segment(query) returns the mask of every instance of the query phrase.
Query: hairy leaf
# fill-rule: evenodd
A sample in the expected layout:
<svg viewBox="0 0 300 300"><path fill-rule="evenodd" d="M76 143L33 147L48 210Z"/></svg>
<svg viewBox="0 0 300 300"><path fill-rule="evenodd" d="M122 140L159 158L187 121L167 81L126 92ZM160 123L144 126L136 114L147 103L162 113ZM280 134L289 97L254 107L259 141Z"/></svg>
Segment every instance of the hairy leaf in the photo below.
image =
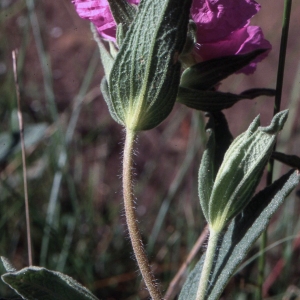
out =
<svg viewBox="0 0 300 300"><path fill-rule="evenodd" d="M72 278L62 273L48 270L44 268L36 267L28 267L16 272L7 273L1 276L2 280L7 284L21 296L25 299L30 300L42 299L43 300L97 300L97 298L87 289L81 285Z"/></svg>
<svg viewBox="0 0 300 300"><path fill-rule="evenodd" d="M233 220L226 231L222 239L214 260L214 264L210 281L206 296L208 300L218 300L226 285L234 273L238 266L246 256L250 248L261 234L266 228L272 216L290 193L300 182L300 175L297 171L291 170L265 189L257 194L247 206L244 211ZM195 300L205 255L204 254L188 277L179 297L179 300Z"/></svg>
<svg viewBox="0 0 300 300"><path fill-rule="evenodd" d="M203 154L199 170L198 181L198 193L202 210L206 219L208 220L208 209L209 201L214 183L215 178L221 164L223 160L225 153L233 139L228 127L227 120L222 112L216 112L214 113L209 113L209 120L206 127L207 132L210 134L206 148Z"/></svg>
<svg viewBox="0 0 300 300"><path fill-rule="evenodd" d="M109 78L109 89L113 107L118 117L127 128L134 130L145 130L150 129L156 126L166 118L171 111L175 101L180 79L180 72L181 68L178 58L183 49L186 38L191 0L156 0L148 1L142 0L139 6L139 11L131 25L126 35L116 59Z"/></svg>
<svg viewBox="0 0 300 300"><path fill-rule="evenodd" d="M230 93L226 93L217 91L211 91L197 90L183 87L179 87L177 98L178 102L187 106L191 108L203 111L207 111L212 112L218 111L232 107L236 103L241 100L248 99L253 99L259 96L275 96L275 90L271 89L258 88L245 91L238 95Z"/></svg>
<svg viewBox="0 0 300 300"><path fill-rule="evenodd" d="M10 261L6 258L1 256L1 260L4 267L7 272L13 272L17 271L17 270Z"/></svg>

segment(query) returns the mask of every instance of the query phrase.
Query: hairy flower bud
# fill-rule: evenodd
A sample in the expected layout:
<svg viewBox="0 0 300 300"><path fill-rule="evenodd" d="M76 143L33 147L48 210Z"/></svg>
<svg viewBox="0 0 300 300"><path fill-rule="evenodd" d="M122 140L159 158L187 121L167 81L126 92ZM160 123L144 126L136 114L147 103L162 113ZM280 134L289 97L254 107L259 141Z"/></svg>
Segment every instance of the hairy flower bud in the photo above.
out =
<svg viewBox="0 0 300 300"><path fill-rule="evenodd" d="M202 185L201 179L206 171L210 174L214 167L207 159L211 159L211 155L206 154L213 151L214 143L210 142L208 148L203 156L204 158L201 163L199 178L199 190L200 202L206 218L211 228L216 231L221 231L227 223L243 210L250 200L261 178L264 169L272 152L277 133L281 130L287 118L288 110L279 113L274 117L269 127L260 127L259 117L256 118L249 127L248 130L239 136L234 140L225 154L222 164L216 176L212 187L210 186Z"/></svg>

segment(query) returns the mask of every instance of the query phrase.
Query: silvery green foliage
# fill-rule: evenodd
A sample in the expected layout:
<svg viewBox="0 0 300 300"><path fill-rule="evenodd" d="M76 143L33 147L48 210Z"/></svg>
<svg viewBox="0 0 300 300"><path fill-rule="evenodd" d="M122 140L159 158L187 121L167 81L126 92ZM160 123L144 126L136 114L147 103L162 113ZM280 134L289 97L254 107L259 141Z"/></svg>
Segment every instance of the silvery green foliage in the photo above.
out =
<svg viewBox="0 0 300 300"><path fill-rule="evenodd" d="M240 264L245 258L250 248L261 234L266 228L271 218L279 207L290 193L300 182L300 175L298 171L291 170L286 174L269 186L255 196L244 209L242 213L237 216L230 224L223 237L219 242L218 250L215 254L214 263L212 270L206 295L206 300L217 300ZM196 296L205 255L204 254L190 274L179 296L179 300L195 300Z"/></svg>
<svg viewBox="0 0 300 300"><path fill-rule="evenodd" d="M10 261L6 258L1 256L1 259L3 266L7 272L13 272L17 271L17 270Z"/></svg>
<svg viewBox="0 0 300 300"><path fill-rule="evenodd" d="M181 65L179 61L179 56L184 47L187 33L191 0L142 0L139 6L138 13L131 24L126 34L114 63L108 79L108 85L112 112L116 116L119 123L132 130L145 130L150 129L156 126L166 118L171 111L175 102L180 79Z"/></svg>
<svg viewBox="0 0 300 300"><path fill-rule="evenodd" d="M59 272L52 271L39 267L31 267L25 268L19 271L14 271L13 269L7 269L7 261L6 259L2 259L4 266L9 272L1 276L1 279L8 285L18 294L24 299L29 300L37 300L35 299L44 300L99 300L91 292L72 278Z"/></svg>
<svg viewBox="0 0 300 300"><path fill-rule="evenodd" d="M260 127L259 117L256 118L249 127L248 130L239 136L234 140L225 154L222 164L216 175L212 173L209 177L211 182L204 178L206 174L216 171L213 165L212 157L215 151L214 135L212 134L209 140L208 146L202 158L199 174L199 192L200 202L205 216L210 227L219 232L247 205L253 194L261 178L264 169L271 154L276 138L277 133L281 130L287 118L288 111L282 111L275 116L269 127Z"/></svg>

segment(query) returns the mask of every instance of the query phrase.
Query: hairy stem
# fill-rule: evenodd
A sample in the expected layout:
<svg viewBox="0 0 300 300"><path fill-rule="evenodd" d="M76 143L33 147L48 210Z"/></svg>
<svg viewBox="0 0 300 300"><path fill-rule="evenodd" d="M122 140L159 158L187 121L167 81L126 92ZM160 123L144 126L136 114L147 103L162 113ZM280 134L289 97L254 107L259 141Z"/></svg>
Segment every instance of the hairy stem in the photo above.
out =
<svg viewBox="0 0 300 300"><path fill-rule="evenodd" d="M149 264L148 259L145 252L140 233L138 228L135 214L134 203L133 188L132 181L133 155L133 151L134 141L136 133L128 128L126 131L126 138L124 147L123 166L123 192L125 211L126 220L128 228L129 234L133 249L134 253L136 259L143 278L147 288L153 300L159 300L163 298L159 290Z"/></svg>
<svg viewBox="0 0 300 300"><path fill-rule="evenodd" d="M196 300L204 300L205 298L206 292L208 285L212 267L214 259L214 256L217 249L218 240L221 232L217 232L211 229L210 230L210 234L208 243L208 247L206 253L205 259L202 270L199 284L197 292Z"/></svg>

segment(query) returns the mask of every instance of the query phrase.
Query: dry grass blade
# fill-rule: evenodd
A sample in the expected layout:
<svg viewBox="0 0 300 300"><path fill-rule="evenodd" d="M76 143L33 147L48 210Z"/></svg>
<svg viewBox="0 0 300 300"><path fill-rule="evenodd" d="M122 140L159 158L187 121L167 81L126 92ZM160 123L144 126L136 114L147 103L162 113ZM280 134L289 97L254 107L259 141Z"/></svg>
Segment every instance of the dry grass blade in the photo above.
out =
<svg viewBox="0 0 300 300"><path fill-rule="evenodd" d="M27 177L26 166L25 147L24 138L24 130L20 99L20 90L18 82L17 63L17 50L13 50L15 51L12 51L13 65L14 78L17 98L18 113L18 117L20 133L20 137L22 157L23 170L24 192L25 203L26 225L27 236L28 252L28 258L29 266L33 265L32 260L31 235L30 226L30 224L29 203L28 196Z"/></svg>

